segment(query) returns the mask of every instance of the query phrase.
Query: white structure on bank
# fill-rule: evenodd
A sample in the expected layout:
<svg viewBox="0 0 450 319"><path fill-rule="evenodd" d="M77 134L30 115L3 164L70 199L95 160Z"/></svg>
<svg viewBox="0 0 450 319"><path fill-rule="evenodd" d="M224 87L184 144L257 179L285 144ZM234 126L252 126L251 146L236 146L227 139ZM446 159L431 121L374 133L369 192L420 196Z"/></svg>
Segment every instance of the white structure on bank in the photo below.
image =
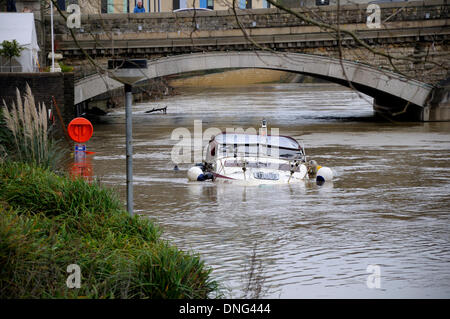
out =
<svg viewBox="0 0 450 319"><path fill-rule="evenodd" d="M15 40L24 48L19 58L13 58L13 72L39 72L38 61L38 53L40 50L38 44L33 13L0 13L0 49L1 47L1 43L5 40L11 41ZM0 57L0 72L9 72L10 70L9 59L5 59L4 57Z"/></svg>

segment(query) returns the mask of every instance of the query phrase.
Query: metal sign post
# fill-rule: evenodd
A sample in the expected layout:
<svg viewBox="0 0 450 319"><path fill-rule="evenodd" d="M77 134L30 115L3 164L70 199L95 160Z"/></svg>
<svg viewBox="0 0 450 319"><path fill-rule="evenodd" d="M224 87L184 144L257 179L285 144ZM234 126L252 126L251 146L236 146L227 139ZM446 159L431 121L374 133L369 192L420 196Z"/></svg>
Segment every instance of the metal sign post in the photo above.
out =
<svg viewBox="0 0 450 319"><path fill-rule="evenodd" d="M133 209L134 205L133 196L133 171L132 156L133 152L132 137L132 86L128 84L125 84L125 97L126 103L125 107L126 127L126 169L127 201L127 211L133 216Z"/></svg>
<svg viewBox="0 0 450 319"><path fill-rule="evenodd" d="M134 214L133 209L134 204L133 199L133 169L132 156L133 152L132 143L132 85L145 77L143 70L147 70L147 60L139 60L135 59L129 60L122 60L108 60L108 69L112 70L114 76L113 78L125 85L125 111L126 133L126 174L127 196L127 210L131 216Z"/></svg>

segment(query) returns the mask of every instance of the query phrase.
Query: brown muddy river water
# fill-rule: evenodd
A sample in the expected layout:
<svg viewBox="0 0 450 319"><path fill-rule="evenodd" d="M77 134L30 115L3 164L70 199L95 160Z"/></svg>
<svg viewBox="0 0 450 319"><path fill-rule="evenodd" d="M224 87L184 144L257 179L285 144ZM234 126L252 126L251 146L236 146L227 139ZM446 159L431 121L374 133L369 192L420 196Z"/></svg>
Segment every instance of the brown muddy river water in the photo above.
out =
<svg viewBox="0 0 450 319"><path fill-rule="evenodd" d="M149 218L162 227L165 237L183 249L197 252L213 270L212 274L225 288L226 298L255 297L255 289L261 291L256 298L450 298L450 123L396 123L375 121L372 117L371 98L337 87L303 87L298 84L276 84L220 89L201 88L188 90L162 101L135 105L133 109L134 123L134 181L135 211L144 218ZM281 134L303 140L308 157L334 170L335 180L322 186L311 183L280 186L251 186L217 185L211 182L187 182L186 171L193 164L179 164L180 170L175 172L171 157L172 147L180 141L170 139L173 129L185 128L194 135L194 120L202 120L202 131L214 127L224 130L229 127L258 128L263 117L267 119L270 127L279 128ZM88 149L97 152L93 158L94 171L103 184L117 189L125 200L125 138L124 109L118 109L108 116L111 123L95 125L93 138L88 143ZM167 105L168 114L145 114L146 110ZM252 265L259 277L255 284L251 279L251 292L247 291Z"/></svg>

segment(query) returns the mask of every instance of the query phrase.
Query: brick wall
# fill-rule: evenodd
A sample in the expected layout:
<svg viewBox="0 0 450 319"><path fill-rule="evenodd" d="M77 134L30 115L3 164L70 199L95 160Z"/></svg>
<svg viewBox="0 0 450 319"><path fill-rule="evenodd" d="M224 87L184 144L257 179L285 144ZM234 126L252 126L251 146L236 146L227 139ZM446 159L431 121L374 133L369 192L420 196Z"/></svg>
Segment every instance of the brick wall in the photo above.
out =
<svg viewBox="0 0 450 319"><path fill-rule="evenodd" d="M44 103L49 109L52 105L52 96L54 96L58 106L61 111L66 126L75 116L74 107L74 77L73 73L0 73L0 99L2 107L4 99L8 106L16 99L16 89L17 87L23 96L27 82L30 87L34 96L36 103ZM58 129L62 128L58 125Z"/></svg>

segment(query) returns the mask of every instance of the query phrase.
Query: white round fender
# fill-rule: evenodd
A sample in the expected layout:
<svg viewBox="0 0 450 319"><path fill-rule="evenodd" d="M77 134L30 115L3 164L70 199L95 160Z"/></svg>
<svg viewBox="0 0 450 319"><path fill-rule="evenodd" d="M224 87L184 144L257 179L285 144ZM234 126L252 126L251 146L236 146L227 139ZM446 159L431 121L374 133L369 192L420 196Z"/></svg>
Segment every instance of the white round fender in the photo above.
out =
<svg viewBox="0 0 450 319"><path fill-rule="evenodd" d="M326 167L322 167L318 170L316 180L326 182L324 181L329 181L333 180L333 172L330 168Z"/></svg>
<svg viewBox="0 0 450 319"><path fill-rule="evenodd" d="M203 172L201 168L197 166L190 168L187 173L187 176L190 181L197 181L199 176L203 174Z"/></svg>

